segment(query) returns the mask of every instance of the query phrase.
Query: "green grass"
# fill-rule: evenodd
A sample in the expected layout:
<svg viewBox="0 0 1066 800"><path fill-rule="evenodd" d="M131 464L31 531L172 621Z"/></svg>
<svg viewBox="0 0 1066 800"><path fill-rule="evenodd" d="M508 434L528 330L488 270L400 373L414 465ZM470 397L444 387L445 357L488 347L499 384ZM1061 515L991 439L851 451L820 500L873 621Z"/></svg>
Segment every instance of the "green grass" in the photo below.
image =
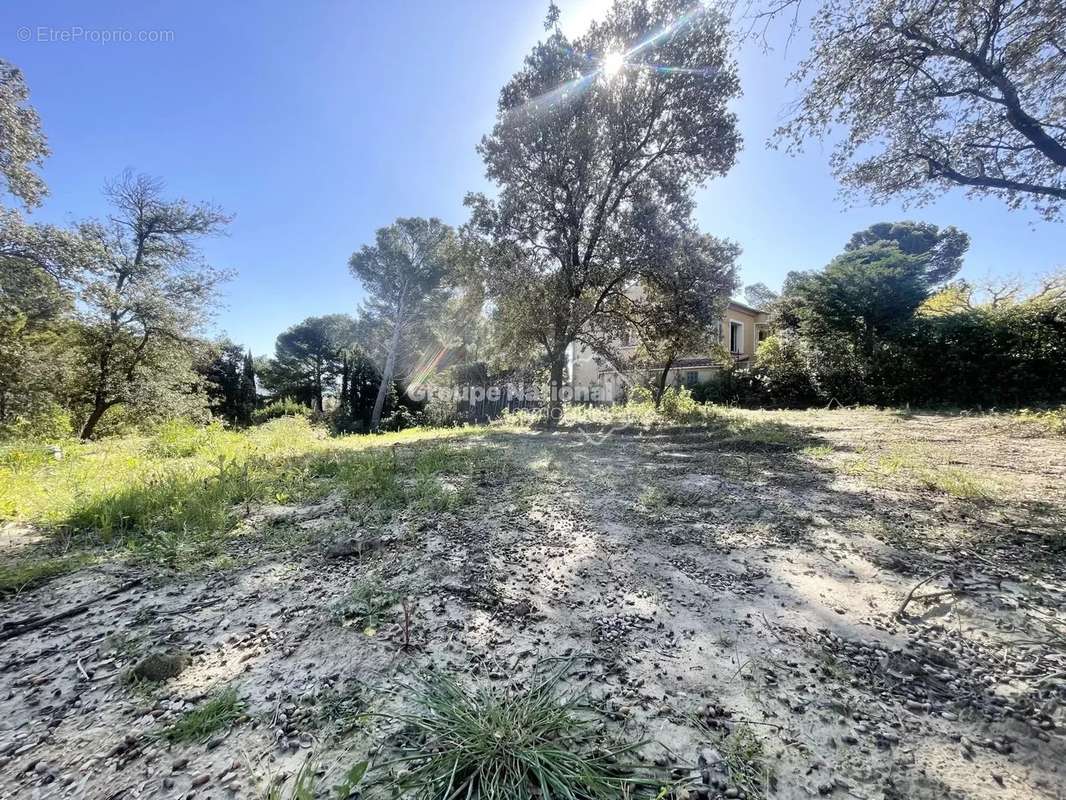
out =
<svg viewBox="0 0 1066 800"><path fill-rule="evenodd" d="M403 754L375 767L376 773L400 767L395 775L378 778L389 796L429 800L444 798L468 798L472 800L523 800L535 796L565 800L604 800L622 797L655 796L663 785L650 777L641 777L622 761L632 756L636 746L611 741L577 696L563 697L558 690L560 672L547 676L536 676L528 689L485 687L468 689L446 675L429 675L415 691L416 713L390 717L405 726L406 745Z"/></svg>
<svg viewBox="0 0 1066 800"><path fill-rule="evenodd" d="M59 451L29 442L11 442L0 448L0 519L27 522L71 538L79 547L120 546L147 560L178 568L222 558L225 534L232 530L246 510L258 504L312 502L338 491L354 506L385 521L399 509L448 510L460 507L473 497L468 477L484 462L500 463L499 451L484 447L466 448L464 438L485 433L485 428L419 429L384 435L331 437L304 418L287 417L244 431L227 430L218 425L203 427L171 422L152 435L134 435L86 443L71 440L60 444ZM18 587L36 569L40 576L64 571L64 566L26 563L9 567L9 585Z"/></svg>
<svg viewBox="0 0 1066 800"><path fill-rule="evenodd" d="M742 724L735 728L731 735L724 742L723 755L730 784L743 792L742 796L754 800L758 800L770 794L775 786L776 781L773 769L766 763L763 745L748 725Z"/></svg>
<svg viewBox="0 0 1066 800"><path fill-rule="evenodd" d="M54 557L32 557L22 560L16 560L6 563L0 563L0 596L17 593L32 588L58 576L72 572L93 562L93 557L86 553L75 553Z"/></svg>
<svg viewBox="0 0 1066 800"><path fill-rule="evenodd" d="M876 485L885 487L906 486L921 486L964 500L987 500L994 496L997 488L995 481L989 476L981 475L972 470L940 463L941 456L931 448L914 445L896 445L884 454L862 454L846 463L842 468L845 472L865 479Z"/></svg>
<svg viewBox="0 0 1066 800"><path fill-rule="evenodd" d="M368 636L376 633L378 627L389 618L391 609L400 601L400 594L389 590L377 581L364 579L356 582L348 594L333 605L333 615L338 622L356 627L364 631Z"/></svg>
<svg viewBox="0 0 1066 800"><path fill-rule="evenodd" d="M243 713L245 707L239 699L235 689L228 688L196 708L186 712L174 722L162 730L161 736L173 743L181 743L205 741L219 731L232 725Z"/></svg>

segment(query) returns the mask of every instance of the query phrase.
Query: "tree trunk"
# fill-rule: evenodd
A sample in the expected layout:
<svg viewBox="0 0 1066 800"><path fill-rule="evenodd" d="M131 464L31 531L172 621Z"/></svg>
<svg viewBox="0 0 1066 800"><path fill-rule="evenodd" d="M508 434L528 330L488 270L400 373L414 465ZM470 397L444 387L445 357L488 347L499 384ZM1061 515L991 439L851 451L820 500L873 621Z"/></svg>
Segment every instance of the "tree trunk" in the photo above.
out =
<svg viewBox="0 0 1066 800"><path fill-rule="evenodd" d="M91 439L96 426L109 407L107 403L98 398L95 402L93 409L83 426L79 435L81 439L86 440Z"/></svg>
<svg viewBox="0 0 1066 800"><path fill-rule="evenodd" d="M566 364L566 350L560 354L552 357L550 367L549 397L547 423L549 427L555 427L562 415L562 401L560 396Z"/></svg>
<svg viewBox="0 0 1066 800"><path fill-rule="evenodd" d="M396 353L398 349L400 336L400 320L402 316L402 306L394 324L394 330L391 338L386 360L372 414L370 427L373 432L378 431L386 397L390 387L394 370Z"/></svg>
<svg viewBox="0 0 1066 800"><path fill-rule="evenodd" d="M672 367L674 359L671 357L667 361L660 374L658 382L657 392L655 396L655 407L658 408L660 404L666 388L666 383L668 378L669 372Z"/></svg>
<svg viewBox="0 0 1066 800"><path fill-rule="evenodd" d="M342 417L350 416L349 388L350 376L350 361L348 353L344 352L342 358L341 390L340 397L340 406L339 411Z"/></svg>

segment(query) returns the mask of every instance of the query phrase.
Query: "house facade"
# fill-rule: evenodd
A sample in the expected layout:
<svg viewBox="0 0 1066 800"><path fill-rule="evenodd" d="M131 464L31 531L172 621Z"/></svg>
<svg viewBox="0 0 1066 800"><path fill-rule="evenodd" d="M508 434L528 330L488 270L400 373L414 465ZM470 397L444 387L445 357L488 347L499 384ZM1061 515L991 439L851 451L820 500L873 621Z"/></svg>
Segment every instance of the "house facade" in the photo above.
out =
<svg viewBox="0 0 1066 800"><path fill-rule="evenodd" d="M581 344L573 342L568 353L569 381L579 400L584 389L591 395L613 401L624 399L626 387L646 383L660 374L661 366L622 372ZM718 324L719 339L737 364L742 365L749 363L759 342L769 333L769 318L767 313L730 299ZM720 367L720 357L712 353L693 353L679 359L672 365L667 378L667 386L691 386L709 380ZM623 359L629 359L635 354L639 343L634 337L619 346Z"/></svg>

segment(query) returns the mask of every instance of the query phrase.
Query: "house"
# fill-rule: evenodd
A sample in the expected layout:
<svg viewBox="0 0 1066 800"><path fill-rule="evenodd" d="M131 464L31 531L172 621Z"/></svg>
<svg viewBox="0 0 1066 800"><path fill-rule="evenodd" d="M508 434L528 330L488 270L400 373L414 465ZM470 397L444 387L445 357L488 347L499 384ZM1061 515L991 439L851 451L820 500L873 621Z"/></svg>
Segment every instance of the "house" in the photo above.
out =
<svg viewBox="0 0 1066 800"><path fill-rule="evenodd" d="M581 344L573 342L568 353L569 379L576 399L581 399L586 391L592 396L614 401L624 399L626 386L646 383L651 379L656 379L661 369L651 368L622 372ZM769 318L767 313L734 300L729 300L718 326L720 340L738 365L749 363L758 344L769 334ZM707 381L720 367L720 357L712 353L694 353L678 359L671 367L666 385L690 386ZM635 354L639 343L633 335L620 348L622 356L627 359Z"/></svg>

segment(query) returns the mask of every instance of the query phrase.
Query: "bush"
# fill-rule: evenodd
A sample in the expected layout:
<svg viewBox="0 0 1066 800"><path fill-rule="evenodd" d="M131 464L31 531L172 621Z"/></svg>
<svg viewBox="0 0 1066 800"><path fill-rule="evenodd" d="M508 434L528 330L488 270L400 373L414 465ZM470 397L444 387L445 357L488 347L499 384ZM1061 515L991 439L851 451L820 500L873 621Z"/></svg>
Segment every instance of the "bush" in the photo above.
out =
<svg viewBox="0 0 1066 800"><path fill-rule="evenodd" d="M629 389L627 400L627 405L638 406L654 405L654 396L652 392L648 387L642 386L636 386Z"/></svg>
<svg viewBox="0 0 1066 800"><path fill-rule="evenodd" d="M422 427L425 423L425 419L422 412L412 410L406 406L402 405L398 405L392 413L382 419L381 424L381 429L385 431L399 431L415 427Z"/></svg>
<svg viewBox="0 0 1066 800"><path fill-rule="evenodd" d="M667 388L660 399L659 410L663 417L675 421L683 422L691 419L699 413L699 407L690 390L686 387L671 387Z"/></svg>
<svg viewBox="0 0 1066 800"><path fill-rule="evenodd" d="M62 440L70 437L73 433L73 426L70 414L57 404L48 404L32 415L18 416L11 421L0 426L0 439L19 439L50 442Z"/></svg>
<svg viewBox="0 0 1066 800"><path fill-rule="evenodd" d="M252 423L258 425L277 418L289 416L298 417L311 417L311 409L291 398L284 398L272 402L261 408L255 410L251 416Z"/></svg>

